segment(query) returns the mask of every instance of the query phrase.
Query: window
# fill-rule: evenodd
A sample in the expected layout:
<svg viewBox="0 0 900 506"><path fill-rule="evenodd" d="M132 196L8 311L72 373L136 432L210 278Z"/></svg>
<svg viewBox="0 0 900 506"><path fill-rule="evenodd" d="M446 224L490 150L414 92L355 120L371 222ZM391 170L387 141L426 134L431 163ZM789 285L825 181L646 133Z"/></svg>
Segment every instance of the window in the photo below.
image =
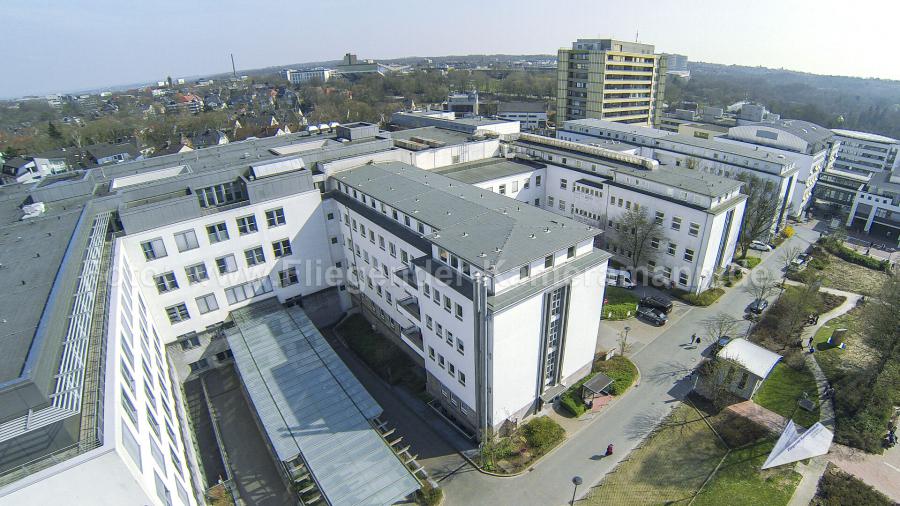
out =
<svg viewBox="0 0 900 506"><path fill-rule="evenodd" d="M563 178L560 181L560 188L565 190L566 188L567 190L567 183L568 185L567 179Z"/></svg>
<svg viewBox="0 0 900 506"><path fill-rule="evenodd" d="M689 262L693 262L694 256L694 250L690 249L685 249L684 256L684 260Z"/></svg>
<svg viewBox="0 0 900 506"><path fill-rule="evenodd" d="M445 366L445 360L443 355L439 354L438 355L438 365L442 368L446 367Z"/></svg>
<svg viewBox="0 0 900 506"><path fill-rule="evenodd" d="M692 236L697 237L699 234L700 229L700 225L696 223L692 222L691 222L689 226L689 235Z"/></svg>
<svg viewBox="0 0 900 506"><path fill-rule="evenodd" d="M652 248L657 249L659 249L660 241L660 239L655 237L654 236L651 240L650 244Z"/></svg>
<svg viewBox="0 0 900 506"><path fill-rule="evenodd" d="M296 284L299 282L298 276L296 268L292 266L279 272L280 287L284 287Z"/></svg>
<svg viewBox="0 0 900 506"><path fill-rule="evenodd" d="M277 209L269 210L265 212L267 222L267 226L270 228L286 224L283 208L277 208Z"/></svg>
<svg viewBox="0 0 900 506"><path fill-rule="evenodd" d="M674 256L676 252L677 247L675 243L670 242L668 243L667 254L673 256Z"/></svg>
<svg viewBox="0 0 900 506"><path fill-rule="evenodd" d="M155 282L159 293L163 293L171 291L176 289L179 287L177 281L173 272L168 272L154 277Z"/></svg>
<svg viewBox="0 0 900 506"><path fill-rule="evenodd" d="M201 207L213 207L237 202L245 199L243 186L235 182L229 182L223 184L202 188L197 191L197 194Z"/></svg>
<svg viewBox="0 0 900 506"><path fill-rule="evenodd" d="M440 338L443 338L443 326L439 323L435 323L436 327L435 331L436 335Z"/></svg>
<svg viewBox="0 0 900 506"><path fill-rule="evenodd" d="M194 230L191 229L174 234L176 245L179 252L182 252L198 248L199 244Z"/></svg>
<svg viewBox="0 0 900 506"><path fill-rule="evenodd" d="M461 354L464 354L464 344L462 340L458 338L456 338L456 347L457 351Z"/></svg>
<svg viewBox="0 0 900 506"><path fill-rule="evenodd" d="M192 372L197 372L208 368L208 361L205 357L195 362L189 364L190 370Z"/></svg>
<svg viewBox="0 0 900 506"><path fill-rule="evenodd" d="M530 265L525 265L520 268L520 279L524 279L529 277L530 275Z"/></svg>
<svg viewBox="0 0 900 506"><path fill-rule="evenodd" d="M337 237L331 237L330 239L330 243L333 244L337 244L338 242L338 241Z"/></svg>
<svg viewBox="0 0 900 506"><path fill-rule="evenodd" d="M547 199L547 203L548 207L553 207L555 202L555 201L554 197L550 196L548 196Z"/></svg>
<svg viewBox="0 0 900 506"><path fill-rule="evenodd" d="M333 220L334 218L334 213L329 212L328 214L327 212L327 220Z"/></svg>
<svg viewBox="0 0 900 506"><path fill-rule="evenodd" d="M498 187L498 193L501 195L505 195L506 193L506 184L500 184Z"/></svg>
<svg viewBox="0 0 900 506"><path fill-rule="evenodd" d="M450 298L444 294L443 299L443 304L445 311L450 312L452 308L452 304Z"/></svg>
<svg viewBox="0 0 900 506"><path fill-rule="evenodd" d="M538 198L534 199L534 206L540 207L540 200L541 199Z"/></svg>
<svg viewBox="0 0 900 506"><path fill-rule="evenodd" d="M182 350L186 351L200 346L200 340L198 336L194 334L180 341L179 342L181 346Z"/></svg>
<svg viewBox="0 0 900 506"><path fill-rule="evenodd" d="M411 223L410 218L409 216L404 216L404 223L407 227L411 227Z"/></svg>
<svg viewBox="0 0 900 506"><path fill-rule="evenodd" d="M459 371L458 374L458 380L461 385L465 386L466 382L466 378L465 374L461 371Z"/></svg>
<svg viewBox="0 0 900 506"><path fill-rule="evenodd" d="M208 235L209 241L212 244L218 243L229 239L229 235L228 233L226 224L223 222L215 224L209 225L206 227Z"/></svg>
<svg viewBox="0 0 900 506"><path fill-rule="evenodd" d="M540 187L542 183L541 180L542 180L542 176L540 175L536 175L535 178L535 183L537 187Z"/></svg>
<svg viewBox="0 0 900 506"><path fill-rule="evenodd" d="M455 307L455 316L457 319L462 320L463 318L463 309L461 305L457 303L454 303Z"/></svg>
<svg viewBox="0 0 900 506"><path fill-rule="evenodd" d="M428 283L423 283L423 292L426 297L430 298L431 294L430 285L426 284Z"/></svg>
<svg viewBox="0 0 900 506"><path fill-rule="evenodd" d="M409 263L409 259L408 254L406 251L401 250L401 262L406 265Z"/></svg>
<svg viewBox="0 0 900 506"><path fill-rule="evenodd" d="M185 271L189 284L194 284L208 279L208 273L204 263L200 263L185 267Z"/></svg>
<svg viewBox="0 0 900 506"><path fill-rule="evenodd" d="M666 266L663 269L663 276L670 279L672 275L672 271L670 267Z"/></svg>
<svg viewBox="0 0 900 506"><path fill-rule="evenodd" d="M435 359L435 351L433 347L429 346L428 349L429 358L433 360Z"/></svg>
<svg viewBox="0 0 900 506"><path fill-rule="evenodd" d="M191 319L187 308L184 303L180 303L166 308L166 312L171 324L177 323Z"/></svg>
<svg viewBox="0 0 900 506"><path fill-rule="evenodd" d="M225 290L226 298L229 304L235 304L243 301L273 291L271 280L267 277L263 277L258 279L238 285L226 288Z"/></svg>
<svg viewBox="0 0 900 506"><path fill-rule="evenodd" d="M385 249L385 242L384 237L379 235L378 238L379 248L384 251Z"/></svg>
<svg viewBox="0 0 900 506"><path fill-rule="evenodd" d="M234 256L230 254L226 256L220 257L216 259L216 263L219 274L225 274L233 272L237 270L236 262Z"/></svg>
<svg viewBox="0 0 900 506"><path fill-rule="evenodd" d="M162 238L156 238L140 243L146 260L152 260L165 257L167 254Z"/></svg>
<svg viewBox="0 0 900 506"><path fill-rule="evenodd" d="M553 255L549 255L545 257L545 262L544 264L545 268L549 268L553 267L554 263L554 259Z"/></svg>
<svg viewBox="0 0 900 506"><path fill-rule="evenodd" d="M452 347L453 346L455 341L452 332L448 329L447 328L445 335L446 333L446 340L448 345Z"/></svg>
<svg viewBox="0 0 900 506"><path fill-rule="evenodd" d="M262 246L253 248L244 251L245 257L248 267L250 267L264 263L265 263L265 258Z"/></svg>
<svg viewBox="0 0 900 506"><path fill-rule="evenodd" d="M281 239L283 240L276 241L272 243L273 251L276 258L282 258L280 257L288 256L292 254L292 250L290 242L288 239Z"/></svg>
<svg viewBox="0 0 900 506"><path fill-rule="evenodd" d="M682 285L687 285L688 283L688 274L683 272L681 272L679 278L679 283Z"/></svg>
<svg viewBox="0 0 900 506"><path fill-rule="evenodd" d="M530 187L530 179L527 179L523 181L523 189L529 189Z"/></svg>
<svg viewBox="0 0 900 506"><path fill-rule="evenodd" d="M218 308L217 300L214 294L210 293L197 298L196 297L196 301L200 313L205 314L209 312L217 310Z"/></svg>
<svg viewBox="0 0 900 506"><path fill-rule="evenodd" d="M566 203L565 200L560 199L559 202L558 206L559 210L561 210L565 211L566 207Z"/></svg>
<svg viewBox="0 0 900 506"><path fill-rule="evenodd" d="M428 315L426 315L426 326L429 330L433 329L433 322L432 318Z"/></svg>
<svg viewBox="0 0 900 506"><path fill-rule="evenodd" d="M671 226L672 230L680 230L682 221L683 220L679 217L673 217L672 220Z"/></svg>
<svg viewBox="0 0 900 506"><path fill-rule="evenodd" d="M436 288L434 289L433 290L433 300L436 304L440 305L441 298L439 290Z"/></svg>
<svg viewBox="0 0 900 506"><path fill-rule="evenodd" d="M237 218L237 222L238 230L240 235L244 235L256 232L258 231L257 221L256 220L255 215L246 216Z"/></svg>
<svg viewBox="0 0 900 506"><path fill-rule="evenodd" d="M571 259L572 258L574 257L576 253L576 249L575 246L570 246L567 251L567 258Z"/></svg>
<svg viewBox="0 0 900 506"><path fill-rule="evenodd" d="M450 362L448 362L448 372L451 376L455 376L456 372L456 369L454 365Z"/></svg>
<svg viewBox="0 0 900 506"><path fill-rule="evenodd" d="M389 253L391 257L396 258L396 247L394 243L389 243Z"/></svg>

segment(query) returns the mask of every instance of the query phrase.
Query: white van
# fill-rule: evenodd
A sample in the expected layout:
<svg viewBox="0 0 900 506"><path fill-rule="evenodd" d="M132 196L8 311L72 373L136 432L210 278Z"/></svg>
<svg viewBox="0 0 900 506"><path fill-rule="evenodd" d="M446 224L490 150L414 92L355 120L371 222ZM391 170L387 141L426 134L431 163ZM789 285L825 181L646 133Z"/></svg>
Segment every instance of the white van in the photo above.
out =
<svg viewBox="0 0 900 506"><path fill-rule="evenodd" d="M607 268L607 285L620 287L628 289L633 289L636 285L632 280L630 272L623 270L619 270L611 268Z"/></svg>

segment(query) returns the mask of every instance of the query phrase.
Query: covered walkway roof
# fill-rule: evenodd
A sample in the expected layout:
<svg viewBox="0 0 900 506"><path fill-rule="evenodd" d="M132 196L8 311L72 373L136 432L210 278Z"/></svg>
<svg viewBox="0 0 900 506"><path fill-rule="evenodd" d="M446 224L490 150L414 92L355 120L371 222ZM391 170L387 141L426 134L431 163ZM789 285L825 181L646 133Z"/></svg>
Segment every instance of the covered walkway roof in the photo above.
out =
<svg viewBox="0 0 900 506"><path fill-rule="evenodd" d="M283 308L274 298L234 311L232 315L237 325L228 331L227 336L242 380L265 432L279 460L289 462L301 455L323 495L332 505L393 504L420 488L417 481L369 422L383 412L381 408L338 357L300 307Z"/></svg>

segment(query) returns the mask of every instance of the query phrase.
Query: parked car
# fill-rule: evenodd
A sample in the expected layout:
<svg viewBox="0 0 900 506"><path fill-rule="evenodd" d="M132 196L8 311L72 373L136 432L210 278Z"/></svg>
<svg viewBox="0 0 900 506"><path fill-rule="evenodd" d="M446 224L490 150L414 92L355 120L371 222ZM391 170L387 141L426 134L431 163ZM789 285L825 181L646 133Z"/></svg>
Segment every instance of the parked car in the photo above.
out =
<svg viewBox="0 0 900 506"><path fill-rule="evenodd" d="M731 340L731 337L727 336L722 336L713 346L713 354L718 353L718 351L725 347Z"/></svg>
<svg viewBox="0 0 900 506"><path fill-rule="evenodd" d="M638 306L637 311L637 316L649 321L657 326L663 326L667 321L667 315L662 310L646 306Z"/></svg>
<svg viewBox="0 0 900 506"><path fill-rule="evenodd" d="M747 309L750 313L758 315L762 314L768 306L769 302L764 299L756 299L749 305Z"/></svg>
<svg viewBox="0 0 900 506"><path fill-rule="evenodd" d="M795 258L791 262L791 267L798 269L802 268L809 260L809 254L802 253Z"/></svg>
<svg viewBox="0 0 900 506"><path fill-rule="evenodd" d="M667 314L671 312L673 308L673 303L669 301L653 296L645 297L640 299L639 306L649 307L650 308L657 309Z"/></svg>
<svg viewBox="0 0 900 506"><path fill-rule="evenodd" d="M749 248L753 250L762 251L766 252L772 250L771 246L761 241L754 240L750 243Z"/></svg>

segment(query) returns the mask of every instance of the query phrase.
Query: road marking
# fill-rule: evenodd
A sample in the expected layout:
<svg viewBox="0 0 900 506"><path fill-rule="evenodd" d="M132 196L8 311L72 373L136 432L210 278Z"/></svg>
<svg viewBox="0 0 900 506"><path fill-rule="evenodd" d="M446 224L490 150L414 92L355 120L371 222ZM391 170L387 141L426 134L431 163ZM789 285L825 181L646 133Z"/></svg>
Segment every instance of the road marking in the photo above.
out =
<svg viewBox="0 0 900 506"><path fill-rule="evenodd" d="M889 467L898 472L900 472L900 468L898 468L891 464L886 462L883 462L885 465Z"/></svg>

